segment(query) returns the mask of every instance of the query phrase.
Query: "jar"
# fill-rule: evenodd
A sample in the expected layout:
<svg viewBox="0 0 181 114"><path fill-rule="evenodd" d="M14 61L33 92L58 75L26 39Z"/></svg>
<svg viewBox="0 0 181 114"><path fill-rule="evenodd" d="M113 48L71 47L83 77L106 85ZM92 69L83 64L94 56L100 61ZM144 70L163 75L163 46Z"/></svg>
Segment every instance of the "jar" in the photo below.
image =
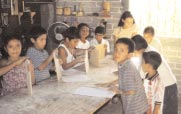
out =
<svg viewBox="0 0 181 114"><path fill-rule="evenodd" d="M64 15L68 16L71 15L71 8L69 7L64 7Z"/></svg>

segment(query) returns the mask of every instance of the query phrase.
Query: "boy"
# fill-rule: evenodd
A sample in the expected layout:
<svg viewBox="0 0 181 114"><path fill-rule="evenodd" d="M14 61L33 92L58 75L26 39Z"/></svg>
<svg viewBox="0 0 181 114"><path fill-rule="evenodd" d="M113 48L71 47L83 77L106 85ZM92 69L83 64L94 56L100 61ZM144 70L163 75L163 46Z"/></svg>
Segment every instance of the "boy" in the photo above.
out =
<svg viewBox="0 0 181 114"><path fill-rule="evenodd" d="M143 54L143 58L142 67L144 72L148 72L147 73L145 77L144 84L146 92L149 105L149 109L147 113L148 114L161 114L162 112L161 107L163 103L164 90L164 86L162 80L160 78L159 74L157 70L161 63L162 62L161 57L158 52L153 51L149 51L151 52L144 52Z"/></svg>
<svg viewBox="0 0 181 114"><path fill-rule="evenodd" d="M106 52L109 53L110 53L110 46L108 41L102 38L105 36L106 31L104 27L102 26L98 26L97 28L96 26L95 33L95 38L94 39L90 41L90 45L93 47L94 47L99 44L104 44L105 48L106 48Z"/></svg>
<svg viewBox="0 0 181 114"><path fill-rule="evenodd" d="M162 53L162 46L160 40L158 38L154 38L155 32L154 28L151 26L149 26L145 28L143 34L144 37L148 44L149 44L155 48L161 53Z"/></svg>
<svg viewBox="0 0 181 114"><path fill-rule="evenodd" d="M178 114L178 96L177 83L176 79L167 62L165 58L161 55L162 61L162 62L159 68L158 69L159 74L160 72L160 78L162 79L165 89L164 95L163 114ZM146 48L145 52L154 51L158 52L155 48L149 45L148 44L147 50Z"/></svg>
<svg viewBox="0 0 181 114"><path fill-rule="evenodd" d="M141 78L139 73L135 66L130 59L134 50L134 44L132 40L127 38L121 38L116 41L115 47L114 58L117 63L118 61L118 76L119 88L121 96L122 101L123 109L124 114L143 114L147 112L148 106L148 105L145 93L144 88L142 84Z"/></svg>
<svg viewBox="0 0 181 114"><path fill-rule="evenodd" d="M36 26L32 28L29 33L30 37L29 35L32 44L34 45L27 50L27 55L32 61L34 65L35 69L35 76L36 82L38 82L48 78L49 77L50 77L49 69L50 67L50 63L52 62L53 58L53 53L50 55L48 55L48 52L44 49L46 44L47 37L46 32L47 31L43 29L43 28L39 26Z"/></svg>
<svg viewBox="0 0 181 114"><path fill-rule="evenodd" d="M133 62L133 64L134 62L137 68L139 72L140 70L141 72L142 55L143 53L148 46L148 45L145 39L140 35L136 35L131 38L131 41L132 39L135 44L135 48L134 55L131 59ZM143 76L142 78L144 78Z"/></svg>

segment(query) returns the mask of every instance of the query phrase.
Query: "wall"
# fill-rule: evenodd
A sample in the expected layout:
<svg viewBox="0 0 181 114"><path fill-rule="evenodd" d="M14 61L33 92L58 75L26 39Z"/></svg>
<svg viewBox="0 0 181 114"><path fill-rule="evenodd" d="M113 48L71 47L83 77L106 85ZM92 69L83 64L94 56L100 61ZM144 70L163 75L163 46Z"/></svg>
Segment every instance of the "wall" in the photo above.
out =
<svg viewBox="0 0 181 114"><path fill-rule="evenodd" d="M181 44L181 38L160 38L161 40L161 42L163 46L163 53L167 60L171 68L177 79L179 94L180 97L181 95L181 47L180 42Z"/></svg>

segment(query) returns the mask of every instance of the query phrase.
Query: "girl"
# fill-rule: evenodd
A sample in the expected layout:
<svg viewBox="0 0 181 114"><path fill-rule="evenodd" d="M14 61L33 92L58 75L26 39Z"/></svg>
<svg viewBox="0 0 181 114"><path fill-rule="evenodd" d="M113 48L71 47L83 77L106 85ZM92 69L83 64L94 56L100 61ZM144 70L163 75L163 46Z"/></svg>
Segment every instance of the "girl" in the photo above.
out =
<svg viewBox="0 0 181 114"><path fill-rule="evenodd" d="M79 40L77 47L76 45L76 48L81 49L88 49L90 46L90 44L88 40L86 40L90 33L89 30L89 26L85 23L80 23L78 26L78 37L80 38L80 42Z"/></svg>
<svg viewBox="0 0 181 114"><path fill-rule="evenodd" d="M113 37L116 43L117 38L118 39L124 37L130 38L136 34L137 34L138 30L136 24L135 26L135 22L134 19L132 15L129 11L125 11L122 15L119 22L118 27L114 29L113 33Z"/></svg>
<svg viewBox="0 0 181 114"><path fill-rule="evenodd" d="M3 58L0 61L0 68L1 86L2 88L1 95L5 95L18 89L24 87L26 87L27 83L26 80L27 70L31 72L32 83L34 84L35 81L34 76L34 68L32 63L28 64L27 65L26 59L27 61L27 57L23 56L21 56L22 48L22 43L19 37L15 36L7 36L4 40L4 44L5 54L3 54Z"/></svg>
<svg viewBox="0 0 181 114"><path fill-rule="evenodd" d="M75 47L76 47L79 41L78 34L77 36L77 31L76 27L71 27L67 29L64 34L65 40L63 44L60 44L59 49L59 54L63 62L62 66L64 70L70 69L71 68L75 66L76 66L77 63L80 63L84 61L84 57L79 57L75 58L76 52L75 54L76 50Z"/></svg>

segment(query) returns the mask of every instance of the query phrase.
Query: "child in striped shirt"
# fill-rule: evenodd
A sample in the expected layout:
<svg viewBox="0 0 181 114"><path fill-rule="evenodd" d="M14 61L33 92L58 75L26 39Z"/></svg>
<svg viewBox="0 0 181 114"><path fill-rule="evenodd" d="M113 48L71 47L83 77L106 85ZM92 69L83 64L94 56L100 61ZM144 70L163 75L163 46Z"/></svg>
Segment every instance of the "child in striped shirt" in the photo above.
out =
<svg viewBox="0 0 181 114"><path fill-rule="evenodd" d="M41 81L50 77L49 69L51 68L51 63L53 59L53 52L57 50L55 50L49 55L47 51L44 49L46 44L47 37L46 32L46 30L39 26L36 26L32 28L29 33L29 37L31 41L31 42L33 45L32 47L28 48L27 52L27 56L31 59L35 67L35 76L36 82L37 82Z"/></svg>

